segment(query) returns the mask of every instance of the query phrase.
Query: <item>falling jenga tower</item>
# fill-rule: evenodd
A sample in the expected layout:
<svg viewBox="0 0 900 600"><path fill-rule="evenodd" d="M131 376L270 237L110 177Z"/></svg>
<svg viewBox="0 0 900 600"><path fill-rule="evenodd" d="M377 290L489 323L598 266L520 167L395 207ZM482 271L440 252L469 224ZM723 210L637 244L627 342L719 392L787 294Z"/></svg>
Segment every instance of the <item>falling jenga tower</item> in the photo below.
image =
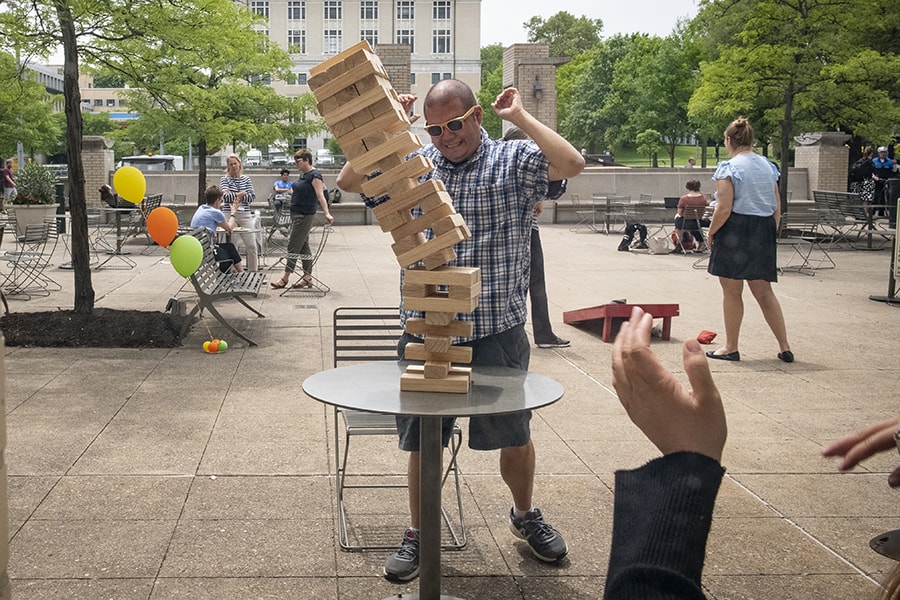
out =
<svg viewBox="0 0 900 600"><path fill-rule="evenodd" d="M424 337L424 344L407 344L405 354L407 359L424 361L424 365L411 365L401 377L401 390L467 393L472 369L451 364L471 362L472 348L450 345L454 336L472 336L473 322L456 319L457 313L472 313L477 306L481 288L480 269L447 266L456 256L453 246L472 236L462 217L455 212L449 195L442 182L435 180L419 183L418 178L434 169L429 158L418 156L406 161L406 156L421 147L417 137L409 132L410 122L380 61L366 41L362 41L311 69L308 83L318 102L318 111L326 121L355 172L361 175L381 173L362 184L363 192L370 197L390 197L372 210L382 230L390 233L394 241L392 248L404 273L403 304L406 309L425 312L425 318L406 320L406 332ZM427 242L423 231L431 228L435 237ZM419 206L423 214L415 219L410 211Z"/></svg>

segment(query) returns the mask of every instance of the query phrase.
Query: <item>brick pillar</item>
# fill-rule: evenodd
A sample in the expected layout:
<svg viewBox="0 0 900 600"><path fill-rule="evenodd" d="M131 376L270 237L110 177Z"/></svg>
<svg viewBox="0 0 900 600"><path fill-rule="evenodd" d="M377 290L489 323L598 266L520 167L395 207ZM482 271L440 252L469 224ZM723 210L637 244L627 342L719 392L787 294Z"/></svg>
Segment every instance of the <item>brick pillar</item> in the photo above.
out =
<svg viewBox="0 0 900 600"><path fill-rule="evenodd" d="M112 184L111 174L114 170L115 166L114 152L111 148L111 141L103 136L84 136L82 144L82 157L85 180L85 196L88 207L99 207L101 203L98 190L104 184Z"/></svg>
<svg viewBox="0 0 900 600"><path fill-rule="evenodd" d="M0 334L0 570L0 600L10 600L12 596L8 572L9 547L8 542L8 503L7 480L7 466L5 462L6 433L5 376L5 360L1 357L5 356L4 339Z"/></svg>
<svg viewBox="0 0 900 600"><path fill-rule="evenodd" d="M398 94L409 94L411 89L410 75L411 67L411 58L410 47L405 44L378 44L374 51L381 61L388 75L392 86Z"/></svg>
<svg viewBox="0 0 900 600"><path fill-rule="evenodd" d="M799 135L794 139L800 144L795 149L794 167L807 169L809 190L836 191L847 191L849 148L843 144L851 137L842 132L816 132Z"/></svg>
<svg viewBox="0 0 900 600"><path fill-rule="evenodd" d="M519 90L525 109L546 125L555 131L557 127L557 93L555 83L556 68L569 61L569 58L555 58L549 56L549 46L545 44L515 44L505 49L503 57L503 88L513 86ZM504 123L504 130L510 126Z"/></svg>

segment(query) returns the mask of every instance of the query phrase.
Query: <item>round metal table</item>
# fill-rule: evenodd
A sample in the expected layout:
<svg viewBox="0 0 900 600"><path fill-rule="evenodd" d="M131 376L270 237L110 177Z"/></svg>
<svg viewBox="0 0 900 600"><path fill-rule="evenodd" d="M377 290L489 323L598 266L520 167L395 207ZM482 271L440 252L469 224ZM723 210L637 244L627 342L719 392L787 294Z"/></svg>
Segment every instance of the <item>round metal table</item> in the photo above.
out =
<svg viewBox="0 0 900 600"><path fill-rule="evenodd" d="M491 415L537 409L559 400L563 394L563 386L548 377L515 369L498 367L473 367L472 384L467 394L427 392L408 392L400 390L400 377L408 363L394 362L370 362L331 369L311 376L303 382L302 388L307 395L323 403L349 409L380 413L421 417L420 438L420 513L421 521L419 594L391 596L389 600L460 600L455 598L441 595L440 555L441 457L441 418Z"/></svg>

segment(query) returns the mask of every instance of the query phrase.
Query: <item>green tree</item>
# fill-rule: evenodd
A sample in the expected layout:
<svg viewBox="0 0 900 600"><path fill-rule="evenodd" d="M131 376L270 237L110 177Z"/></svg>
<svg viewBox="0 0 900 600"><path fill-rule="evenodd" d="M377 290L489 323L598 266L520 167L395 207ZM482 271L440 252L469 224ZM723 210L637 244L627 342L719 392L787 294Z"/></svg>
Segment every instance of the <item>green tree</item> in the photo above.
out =
<svg viewBox="0 0 900 600"><path fill-rule="evenodd" d="M32 72L16 63L15 58L10 54L0 52L0 155L7 156L15 155L18 141L23 142L26 154L33 156L46 153L51 149L61 132L52 114L52 99L42 84L34 80Z"/></svg>
<svg viewBox="0 0 900 600"><path fill-rule="evenodd" d="M721 124L741 115L749 116L762 141L770 137L776 141L782 176L779 187L786 200L790 147L793 136L803 131L840 130L870 137L891 130L900 116L896 78L900 63L895 53L881 45L871 47L884 16L881 6L861 0L756 0L740 2L733 0L703 0L693 26L704 37L709 59L701 64L701 83L689 102L689 112L698 122L707 121ZM889 21L896 36L897 19L895 14Z"/></svg>
<svg viewBox="0 0 900 600"><path fill-rule="evenodd" d="M503 76L502 67L503 46L499 44L492 44L481 49L482 72L481 77L481 86L477 95L478 104L483 107L483 126L490 137L496 139L502 136L502 122L490 106L502 91Z"/></svg>
<svg viewBox="0 0 900 600"><path fill-rule="evenodd" d="M611 122L619 122L610 128L608 138L618 143L627 143L644 131L651 130L658 132L667 150L670 166L674 167L676 146L695 132L696 128L688 118L687 105L695 87L695 73L699 64L699 48L682 35L680 30L665 38L640 36L634 38L627 54L616 62L611 94L607 98L603 111Z"/></svg>
<svg viewBox="0 0 900 600"><path fill-rule="evenodd" d="M637 151L641 154L648 156L651 167L657 167L657 156L660 149L664 147L663 138L659 131L648 129L636 135L635 140L637 147Z"/></svg>
<svg viewBox="0 0 900 600"><path fill-rule="evenodd" d="M574 57L591 49L600 39L600 33L603 27L602 19L590 19L584 16L577 18L565 11L561 11L545 20L539 16L535 16L522 25L527 29L529 42L549 45L551 56L564 57Z"/></svg>
<svg viewBox="0 0 900 600"><path fill-rule="evenodd" d="M582 147L593 153L607 147L607 131L618 122L618 116L607 113L602 110L612 90L615 67L638 37L617 35L595 45L591 50L576 57L569 63L560 68L557 75L560 133L578 147Z"/></svg>
<svg viewBox="0 0 900 600"><path fill-rule="evenodd" d="M167 26L158 30L159 43L148 45L142 40L129 39L106 43L109 51L96 59L106 72L120 75L131 87L126 93L130 108L141 115L144 127L165 131L188 132L197 146L199 165L196 202L200 202L207 182L206 157L235 141L263 146L280 138L281 130L278 124L289 112L290 102L277 94L268 84L272 76L289 77L290 56L254 29L257 19L246 7L230 0L201 0L200 9L190 4L147 5L147 17L157 22L166 18Z"/></svg>

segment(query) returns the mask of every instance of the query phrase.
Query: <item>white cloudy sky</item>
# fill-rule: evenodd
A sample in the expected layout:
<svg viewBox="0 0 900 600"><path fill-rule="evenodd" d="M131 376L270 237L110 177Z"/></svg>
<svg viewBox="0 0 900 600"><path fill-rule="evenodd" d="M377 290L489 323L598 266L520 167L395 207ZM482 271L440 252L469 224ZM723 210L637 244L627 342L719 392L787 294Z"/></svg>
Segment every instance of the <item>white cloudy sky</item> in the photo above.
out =
<svg viewBox="0 0 900 600"><path fill-rule="evenodd" d="M642 0L633 4L625 0L481 0L481 46L496 43L507 45L527 42L526 31L521 25L535 15L547 18L564 10L576 17L585 16L593 19L600 18L604 25L601 35L608 36L618 33L642 32L662 36L669 35L680 17L693 18L697 12L697 0Z"/></svg>

